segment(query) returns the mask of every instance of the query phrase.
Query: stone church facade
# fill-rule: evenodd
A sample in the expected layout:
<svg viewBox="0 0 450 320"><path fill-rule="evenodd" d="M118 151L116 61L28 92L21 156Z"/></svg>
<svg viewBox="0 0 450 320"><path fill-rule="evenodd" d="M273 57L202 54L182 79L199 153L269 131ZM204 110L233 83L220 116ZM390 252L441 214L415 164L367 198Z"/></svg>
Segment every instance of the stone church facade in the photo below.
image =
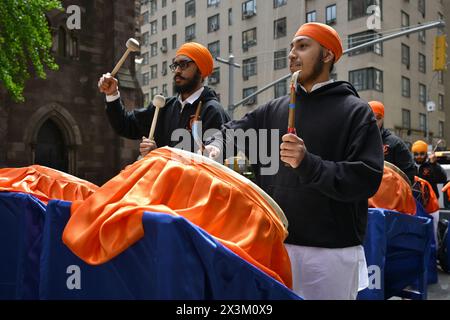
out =
<svg viewBox="0 0 450 320"><path fill-rule="evenodd" d="M111 71L126 49L125 44L128 38L137 36L139 28L136 17L136 5L134 1L89 0L63 1L63 6L78 5L81 9L81 29L69 30L66 24L69 14L57 11L49 12L47 16L53 35L53 53L59 66L59 71L47 71L47 79L31 79L27 81L24 95L26 99L24 103L14 103L0 85L0 167L21 167L37 164L45 165L71 174L99 185L104 183L137 158L139 142L119 138L112 130L105 113L104 95L98 92L97 81L102 74ZM136 79L134 56L132 52L118 74L122 99L128 107L142 106L142 92Z"/></svg>

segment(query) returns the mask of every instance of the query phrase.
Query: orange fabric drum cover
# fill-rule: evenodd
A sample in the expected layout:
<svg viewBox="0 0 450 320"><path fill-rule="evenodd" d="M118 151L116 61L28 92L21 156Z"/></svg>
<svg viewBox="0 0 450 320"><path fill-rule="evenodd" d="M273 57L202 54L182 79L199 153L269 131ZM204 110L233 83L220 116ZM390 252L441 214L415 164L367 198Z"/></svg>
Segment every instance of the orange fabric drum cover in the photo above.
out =
<svg viewBox="0 0 450 320"><path fill-rule="evenodd" d="M98 189L98 186L89 182L57 170L39 165L31 165L33 166L18 168L6 168L0 169L0 191L19 192L31 194L45 203L52 199L56 199L70 201L87 199L93 193Z"/></svg>
<svg viewBox="0 0 450 320"><path fill-rule="evenodd" d="M121 173L102 186L93 196L82 202L75 202L71 209L71 217L63 233L63 241L77 256L90 264L101 264L114 257L143 237L142 215L144 211L165 213L182 216L203 229L241 257L259 268L288 287L292 286L290 261L283 243L287 235L285 216L281 210L270 204L263 194L231 170L204 157L176 149L165 147L153 151L145 157L124 169ZM204 163L191 160L190 156L203 159Z"/></svg>
<svg viewBox="0 0 450 320"><path fill-rule="evenodd" d="M392 168L386 165L385 165L381 184L377 192L373 197L369 199L369 207L382 208L396 211L411 215L415 215L416 211L416 206L410 185L401 175Z"/></svg>

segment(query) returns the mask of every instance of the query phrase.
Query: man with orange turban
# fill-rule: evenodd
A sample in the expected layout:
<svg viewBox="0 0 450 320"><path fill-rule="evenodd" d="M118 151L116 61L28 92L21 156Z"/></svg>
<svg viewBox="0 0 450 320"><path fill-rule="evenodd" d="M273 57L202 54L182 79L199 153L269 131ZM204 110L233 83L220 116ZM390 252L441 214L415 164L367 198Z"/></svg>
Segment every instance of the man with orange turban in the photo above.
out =
<svg viewBox="0 0 450 320"><path fill-rule="evenodd" d="M113 128L120 136L131 139L142 139L140 146L140 152L143 157L154 148L165 146L176 146L183 143L184 136L172 139L172 133L178 129L185 129L191 133L194 120L202 121L202 132L197 132L201 138L208 129L220 129L222 125L231 119L219 102L216 93L210 88L203 85L204 80L213 72L213 58L209 50L199 43L190 42L182 45L177 51L174 59L169 67L173 74L174 87L178 95L167 99L164 107L160 110L154 136L154 141L148 139L149 130L155 113L155 108L152 103L146 108L127 111L121 100L117 80L108 74L104 74L100 79L98 84L100 92L106 93L106 113ZM199 119L194 119L200 102ZM194 139L190 140L191 151L194 151Z"/></svg>
<svg viewBox="0 0 450 320"><path fill-rule="evenodd" d="M389 130L384 127L385 108L382 102L378 101L370 101L369 104L374 114L377 121L377 126L379 127L382 138L384 154L384 159L397 167L404 172L409 179L412 185L414 182L414 177L417 173L416 167L412 155L404 141L398 137Z"/></svg>
<svg viewBox="0 0 450 320"><path fill-rule="evenodd" d="M292 39L289 60L291 73L302 71L291 89L291 95L270 101L247 114L240 120L229 122L205 149L211 158L219 160L223 153L230 154L230 129L256 130L262 132L270 129L271 134L260 135L259 143L249 144L251 148L261 148L272 152L271 159L278 164L279 159L289 166L279 165L275 174L266 174L264 169L268 166L267 161L261 157L253 166L256 170L257 182L282 208L289 222L289 235L286 241L293 272L293 287L296 293L307 299L355 299L358 291L368 286L368 276L364 250L362 246L366 230L369 198L378 190L383 174L383 154L381 136L373 114L367 103L360 99L353 85L344 81L334 81L329 77L334 64L338 62L343 53L340 37L334 29L327 25L319 23L308 23L301 26ZM288 110L293 110L295 118L288 132ZM273 142L266 137L274 135L280 148L273 148ZM252 149L243 151L248 155L256 153ZM243 144L236 146L242 150Z"/></svg>
<svg viewBox="0 0 450 320"><path fill-rule="evenodd" d="M444 184L447 182L447 176L445 171L437 161L437 159L434 153L431 153L428 157L428 144L421 140L417 140L412 146L412 151L418 170L418 176L423 179L427 180L430 184L437 198L439 198L439 191L437 185L441 183Z"/></svg>

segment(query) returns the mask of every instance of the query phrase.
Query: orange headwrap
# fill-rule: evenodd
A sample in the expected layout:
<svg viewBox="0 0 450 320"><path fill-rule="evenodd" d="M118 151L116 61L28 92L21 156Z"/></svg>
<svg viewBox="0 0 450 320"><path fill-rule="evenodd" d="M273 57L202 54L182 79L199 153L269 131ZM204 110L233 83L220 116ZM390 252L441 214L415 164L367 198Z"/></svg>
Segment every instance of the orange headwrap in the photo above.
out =
<svg viewBox="0 0 450 320"><path fill-rule="evenodd" d="M340 38L337 32L331 27L325 24L319 23L306 23L301 26L295 34L294 39L301 36L306 36L313 39L319 43L324 47L330 50L334 53L336 63L343 54L343 49Z"/></svg>
<svg viewBox="0 0 450 320"><path fill-rule="evenodd" d="M369 104L372 110L375 115L379 114L380 115L384 118L384 106L381 102L377 101L370 101Z"/></svg>
<svg viewBox="0 0 450 320"><path fill-rule="evenodd" d="M416 152L419 153L424 152L426 153L428 148L428 144L425 142L421 140L419 140L415 142L414 143L412 146L412 152Z"/></svg>
<svg viewBox="0 0 450 320"><path fill-rule="evenodd" d="M213 58L211 54L207 48L200 44L195 42L190 42L184 44L180 47L176 53L176 56L181 55L187 56L193 60L199 69L203 78L208 76L212 73L213 69Z"/></svg>

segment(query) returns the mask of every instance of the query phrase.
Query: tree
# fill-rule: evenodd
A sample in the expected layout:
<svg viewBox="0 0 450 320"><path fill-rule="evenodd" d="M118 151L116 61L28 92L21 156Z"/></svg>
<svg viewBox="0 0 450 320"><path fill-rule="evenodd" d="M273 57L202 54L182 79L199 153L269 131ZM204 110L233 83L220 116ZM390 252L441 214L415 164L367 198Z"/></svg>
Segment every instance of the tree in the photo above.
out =
<svg viewBox="0 0 450 320"><path fill-rule="evenodd" d="M60 0L2 0L0 6L0 82L9 92L15 101L20 102L24 102L23 91L25 86L25 82L30 76L32 69L39 78L46 79L46 74L44 68L47 67L52 70L57 70L58 68L51 53L52 39L45 13L54 9L62 9Z"/></svg>

